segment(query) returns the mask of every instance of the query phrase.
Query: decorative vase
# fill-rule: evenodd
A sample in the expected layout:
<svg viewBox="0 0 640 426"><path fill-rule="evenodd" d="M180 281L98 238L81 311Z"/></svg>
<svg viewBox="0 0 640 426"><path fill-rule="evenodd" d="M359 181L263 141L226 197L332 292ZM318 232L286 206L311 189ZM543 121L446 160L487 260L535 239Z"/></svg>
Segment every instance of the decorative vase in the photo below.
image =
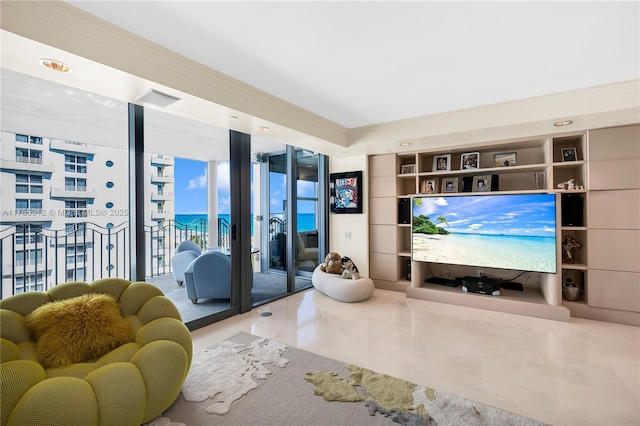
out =
<svg viewBox="0 0 640 426"><path fill-rule="evenodd" d="M563 296L566 300L573 301L577 300L580 296L581 292L581 288L579 285L573 284L566 284L564 285L563 286Z"/></svg>

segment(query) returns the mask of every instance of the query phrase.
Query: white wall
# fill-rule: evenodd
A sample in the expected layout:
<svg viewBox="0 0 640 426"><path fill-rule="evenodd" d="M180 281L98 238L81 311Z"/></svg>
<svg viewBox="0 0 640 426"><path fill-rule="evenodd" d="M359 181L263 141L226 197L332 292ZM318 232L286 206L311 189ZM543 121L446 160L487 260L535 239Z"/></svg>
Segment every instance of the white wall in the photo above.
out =
<svg viewBox="0 0 640 426"><path fill-rule="evenodd" d="M338 173L354 171L363 171L364 190L363 194L363 214L330 214L329 218L330 250L351 258L359 270L362 276L369 276L369 230L368 179L367 156L363 155L343 158L337 157L330 157L329 166L330 173ZM348 232L351 236L350 240L347 236Z"/></svg>

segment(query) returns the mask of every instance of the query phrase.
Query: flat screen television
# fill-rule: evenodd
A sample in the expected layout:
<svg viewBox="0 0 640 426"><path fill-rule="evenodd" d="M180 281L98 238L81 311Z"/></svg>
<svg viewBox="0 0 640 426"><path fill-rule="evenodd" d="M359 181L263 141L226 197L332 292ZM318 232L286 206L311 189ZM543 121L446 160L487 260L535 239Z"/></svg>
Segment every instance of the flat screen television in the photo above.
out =
<svg viewBox="0 0 640 426"><path fill-rule="evenodd" d="M412 230L411 253L413 261L551 273L556 273L556 196L552 194L489 194L475 195L412 197Z"/></svg>

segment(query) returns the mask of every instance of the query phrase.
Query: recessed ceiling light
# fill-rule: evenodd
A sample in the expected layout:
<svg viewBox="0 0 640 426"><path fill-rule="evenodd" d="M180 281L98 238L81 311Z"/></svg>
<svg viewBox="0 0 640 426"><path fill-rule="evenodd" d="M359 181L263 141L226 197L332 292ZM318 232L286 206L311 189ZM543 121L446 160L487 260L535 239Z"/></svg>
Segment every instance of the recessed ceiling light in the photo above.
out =
<svg viewBox="0 0 640 426"><path fill-rule="evenodd" d="M163 93L154 89L150 89L134 99L136 100L152 104L161 107L165 107L182 99L177 97Z"/></svg>
<svg viewBox="0 0 640 426"><path fill-rule="evenodd" d="M51 59L40 59L39 62L40 64L49 69L60 72L70 72L72 71L71 67L59 61Z"/></svg>
<svg viewBox="0 0 640 426"><path fill-rule="evenodd" d="M268 127L260 126L262 127L257 127L256 130L259 131L265 132L270 131L270 128Z"/></svg>
<svg viewBox="0 0 640 426"><path fill-rule="evenodd" d="M561 127L561 126L565 126L569 125L573 123L573 121L569 120L563 120L565 121L561 121L554 123L554 126Z"/></svg>
<svg viewBox="0 0 640 426"><path fill-rule="evenodd" d="M398 145L402 146L409 146L412 144L409 142L403 142Z"/></svg>

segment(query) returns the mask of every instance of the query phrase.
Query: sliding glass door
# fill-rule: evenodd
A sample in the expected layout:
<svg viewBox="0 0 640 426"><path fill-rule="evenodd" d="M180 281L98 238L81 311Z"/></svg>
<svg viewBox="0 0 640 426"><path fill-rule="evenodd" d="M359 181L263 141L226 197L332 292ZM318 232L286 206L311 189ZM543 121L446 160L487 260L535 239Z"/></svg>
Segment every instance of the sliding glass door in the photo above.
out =
<svg viewBox="0 0 640 426"><path fill-rule="evenodd" d="M265 210L265 226L262 232L264 249L266 253L261 264L263 272L253 283L265 283L269 291L261 290L259 296L254 286L254 302L258 303L311 287L311 275L322 259L326 238L326 214L323 210L322 196L325 168L325 157L310 151L288 146L281 151L261 154L262 164L262 176L268 190L262 200Z"/></svg>
<svg viewBox="0 0 640 426"><path fill-rule="evenodd" d="M295 149L295 162L294 166L296 175L295 188L296 217L294 222L296 238L295 242L296 256L295 275L300 278L296 280L296 291L311 286L310 278L315 268L320 262L319 243L320 215L318 199L319 189L319 155L310 151L302 149Z"/></svg>

